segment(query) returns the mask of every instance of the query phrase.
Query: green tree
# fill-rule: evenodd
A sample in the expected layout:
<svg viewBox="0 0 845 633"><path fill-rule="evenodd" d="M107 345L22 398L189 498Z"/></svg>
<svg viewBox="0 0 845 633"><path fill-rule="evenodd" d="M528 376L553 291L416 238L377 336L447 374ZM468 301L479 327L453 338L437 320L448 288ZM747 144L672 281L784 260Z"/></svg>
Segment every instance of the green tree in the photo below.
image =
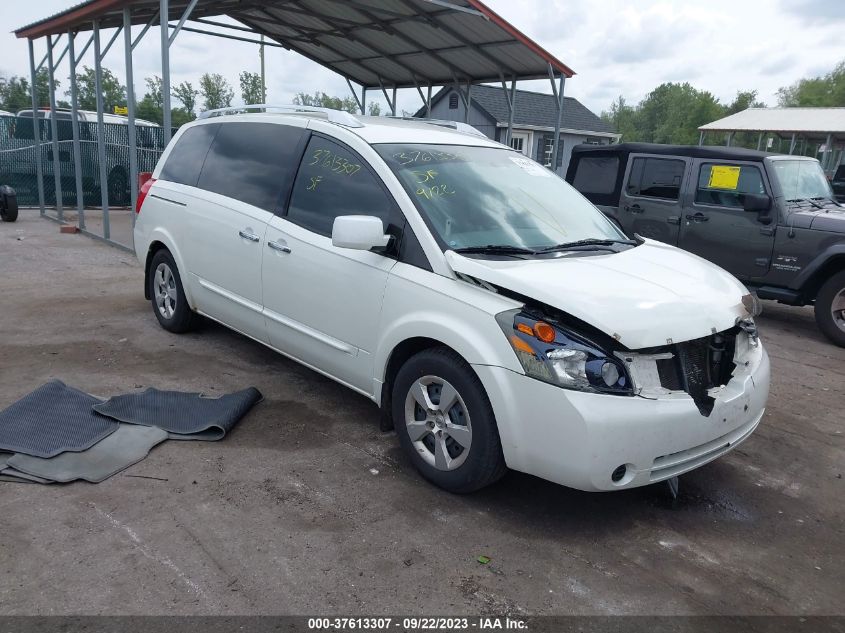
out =
<svg viewBox="0 0 845 633"><path fill-rule="evenodd" d="M8 78L0 77L0 109L15 112L24 109L31 109L32 103L29 80L24 77L12 76ZM49 76L46 69L40 69L36 75L36 92L38 107L49 107L50 103L49 96ZM57 90L60 86L60 81L56 79L55 84ZM59 108L67 104L64 102L58 102Z"/></svg>
<svg viewBox="0 0 845 633"><path fill-rule="evenodd" d="M126 107L126 88L119 81L111 70L103 67L101 81L101 90L103 98L104 110L109 111L115 106ZM78 108L85 110L97 110L97 98L95 70L85 65L82 72L76 74L78 101ZM69 89L65 94L69 97L71 93Z"/></svg>
<svg viewBox="0 0 845 633"><path fill-rule="evenodd" d="M311 95L300 92L293 98L293 103L298 105L329 108L337 110L341 110L356 114L359 110L357 103L354 98L350 97L342 98L329 95L323 92L318 91Z"/></svg>
<svg viewBox="0 0 845 633"><path fill-rule="evenodd" d="M734 101L726 107L724 114L726 116L740 112L750 108L761 108L766 107L766 104L757 100L758 91L754 90L750 90L746 91L738 91Z"/></svg>
<svg viewBox="0 0 845 633"><path fill-rule="evenodd" d="M221 75L217 73L207 73L202 75L200 80L199 91L204 100L204 110L211 110L226 107L230 107L234 96L234 92L227 80Z"/></svg>
<svg viewBox="0 0 845 633"><path fill-rule="evenodd" d="M181 83L173 89L173 95L183 104L184 110L192 116L192 121L195 116L196 101L199 91L194 88L190 82L185 81Z"/></svg>
<svg viewBox="0 0 845 633"><path fill-rule="evenodd" d="M260 104L264 102L264 97L261 76L257 73L245 71L240 73L239 78L242 98L245 104Z"/></svg>
<svg viewBox="0 0 845 633"><path fill-rule="evenodd" d="M642 139L639 133L636 108L628 105L621 95L611 104L610 110L602 112L601 116L604 120L612 125L617 132L621 134L623 141L641 141Z"/></svg>
<svg viewBox="0 0 845 633"><path fill-rule="evenodd" d="M821 77L807 78L801 79L790 86L780 88L777 93L779 105L783 107L793 107L797 106L812 107L845 107L845 60L843 60L829 73Z"/></svg>
<svg viewBox="0 0 845 633"><path fill-rule="evenodd" d="M381 107L379 103L372 100L367 106L367 114L370 116L381 116Z"/></svg>

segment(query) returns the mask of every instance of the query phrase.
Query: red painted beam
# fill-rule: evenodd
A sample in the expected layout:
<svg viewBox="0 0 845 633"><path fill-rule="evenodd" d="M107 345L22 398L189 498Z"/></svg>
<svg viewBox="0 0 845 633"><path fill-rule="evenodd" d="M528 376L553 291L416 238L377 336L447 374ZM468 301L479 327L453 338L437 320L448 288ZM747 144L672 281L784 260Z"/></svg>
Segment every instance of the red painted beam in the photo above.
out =
<svg viewBox="0 0 845 633"><path fill-rule="evenodd" d="M562 73L567 77L573 77L576 73L572 69L552 55L533 40L519 30L491 9L480 0L467 0L470 6L483 14L487 17L495 24L515 38L521 43L553 66L557 71Z"/></svg>
<svg viewBox="0 0 845 633"><path fill-rule="evenodd" d="M15 35L19 38L35 39L49 35L66 32L74 27L84 23L93 21L107 12L116 9L121 9L132 4L132 0L90 0L88 3L60 14L54 17L16 31Z"/></svg>

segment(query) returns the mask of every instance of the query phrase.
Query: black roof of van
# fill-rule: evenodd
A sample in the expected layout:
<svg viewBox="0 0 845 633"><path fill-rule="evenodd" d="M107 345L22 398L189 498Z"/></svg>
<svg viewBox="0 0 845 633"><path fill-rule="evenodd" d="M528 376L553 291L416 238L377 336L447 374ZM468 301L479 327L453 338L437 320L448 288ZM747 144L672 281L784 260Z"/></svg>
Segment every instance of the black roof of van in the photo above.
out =
<svg viewBox="0 0 845 633"><path fill-rule="evenodd" d="M635 143L631 142L612 145L578 145L573 148L573 154L600 153L605 155L622 154L627 155L633 153L640 153L662 155L670 155L729 160L761 161L772 153L733 147L713 146L702 146L670 145L651 143Z"/></svg>

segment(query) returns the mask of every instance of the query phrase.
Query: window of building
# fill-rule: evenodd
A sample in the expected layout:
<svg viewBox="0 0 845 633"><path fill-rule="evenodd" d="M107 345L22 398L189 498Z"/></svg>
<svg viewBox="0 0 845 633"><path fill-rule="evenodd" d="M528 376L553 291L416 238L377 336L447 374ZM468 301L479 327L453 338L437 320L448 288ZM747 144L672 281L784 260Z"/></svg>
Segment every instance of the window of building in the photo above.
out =
<svg viewBox="0 0 845 633"><path fill-rule="evenodd" d="M361 158L343 146L319 136L313 136L310 141L297 175L287 215L288 220L321 235L330 236L335 218L344 215L367 215L379 217L383 221L386 231L396 234L402 223L401 214L376 177L363 162Z"/></svg>
<svg viewBox="0 0 845 633"><path fill-rule="evenodd" d="M449 109L457 109L458 105L459 97L457 93L453 92L449 94Z"/></svg>
<svg viewBox="0 0 845 633"><path fill-rule="evenodd" d="M696 204L703 204L743 208L745 194L765 194L766 192L761 172L757 167L749 165L705 164L701 166L695 198Z"/></svg>
<svg viewBox="0 0 845 633"><path fill-rule="evenodd" d="M515 150L521 153L524 153L524 141L525 141L524 137L514 137L510 139L510 146Z"/></svg>
<svg viewBox="0 0 845 633"><path fill-rule="evenodd" d="M554 140L553 136L545 136L543 142L543 165L546 167L551 168L553 159L554 147Z"/></svg>
<svg viewBox="0 0 845 633"><path fill-rule="evenodd" d="M288 187L296 168L296 152L304 132L301 128L269 123L238 122L222 124L207 155L197 187L232 198L271 212L276 211L282 191Z"/></svg>
<svg viewBox="0 0 845 633"><path fill-rule="evenodd" d="M685 164L684 160L637 157L633 161L626 189L627 195L659 198L671 200L678 200L685 169Z"/></svg>

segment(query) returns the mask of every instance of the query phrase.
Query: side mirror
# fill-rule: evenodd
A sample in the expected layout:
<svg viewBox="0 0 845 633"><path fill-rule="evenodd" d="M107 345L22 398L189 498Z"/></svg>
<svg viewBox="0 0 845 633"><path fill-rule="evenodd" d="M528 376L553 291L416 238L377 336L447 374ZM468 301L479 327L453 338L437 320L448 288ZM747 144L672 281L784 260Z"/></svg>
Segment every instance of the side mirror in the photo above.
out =
<svg viewBox="0 0 845 633"><path fill-rule="evenodd" d="M757 212L759 213L768 211L771 207L772 202L770 197L765 194L752 194L745 194L744 198L743 207L746 212Z"/></svg>
<svg viewBox="0 0 845 633"><path fill-rule="evenodd" d="M333 224L332 235L332 244L336 247L360 250L385 249L388 245L392 236L385 234L382 220L374 216L354 215L336 217Z"/></svg>

